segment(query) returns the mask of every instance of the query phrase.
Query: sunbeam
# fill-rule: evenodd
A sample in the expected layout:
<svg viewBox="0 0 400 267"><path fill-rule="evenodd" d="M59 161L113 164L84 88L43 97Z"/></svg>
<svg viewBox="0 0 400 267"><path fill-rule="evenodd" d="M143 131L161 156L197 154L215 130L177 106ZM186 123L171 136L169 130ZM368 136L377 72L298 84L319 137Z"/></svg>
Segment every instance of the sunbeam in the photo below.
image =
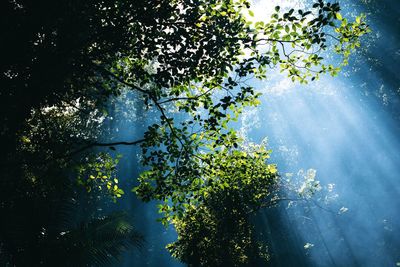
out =
<svg viewBox="0 0 400 267"><path fill-rule="evenodd" d="M339 196L337 200L346 207L347 213L339 215L339 210L333 210L334 214L327 212L316 207L305 212L311 220L304 221L303 212L289 211L300 207L289 209L287 217L294 217L289 231L300 231L304 244L310 242L313 246L304 251L304 256L312 260L312 266L393 266L399 259L398 248L400 240L397 234L400 229L400 216L398 212L400 188L398 176L400 170L398 153L400 146L392 127L395 122L391 118L390 114L379 112L380 106L366 98L361 100L358 93L353 91L358 87L350 78L343 77L334 82L335 90L330 94L323 93L332 87L332 80L327 78L312 86L287 89L281 94L265 93L263 108L259 113L261 127L252 131L250 136L254 138L258 136L268 136L270 145L275 152L275 159L282 172L292 172L302 168L315 168L318 172L318 178L324 183L334 183ZM296 148L296 158L287 150L279 149L283 145ZM322 256L329 254L330 261ZM328 88L321 92L318 88Z"/></svg>

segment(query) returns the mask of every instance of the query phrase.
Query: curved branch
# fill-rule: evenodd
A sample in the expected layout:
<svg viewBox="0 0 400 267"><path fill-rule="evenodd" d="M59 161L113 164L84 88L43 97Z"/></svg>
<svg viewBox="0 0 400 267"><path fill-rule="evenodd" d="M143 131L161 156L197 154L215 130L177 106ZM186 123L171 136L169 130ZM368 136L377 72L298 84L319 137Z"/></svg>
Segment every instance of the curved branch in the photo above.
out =
<svg viewBox="0 0 400 267"><path fill-rule="evenodd" d="M93 147L109 147L121 145L136 145L142 143L146 141L146 139L141 139L134 141L130 142L124 141L116 142L104 143L96 142L90 143L72 152L65 156L63 157L69 157L77 154Z"/></svg>
<svg viewBox="0 0 400 267"><path fill-rule="evenodd" d="M211 91L217 89L215 88L211 88L198 95L196 95L192 97L177 97L164 100L160 102L157 103L160 104L164 104L170 102L181 100L196 100L203 96L204 96L211 92Z"/></svg>
<svg viewBox="0 0 400 267"><path fill-rule="evenodd" d="M141 88L134 84L128 82L123 79L110 71L98 65L94 64L100 71L105 73L106 74L110 76L119 82L131 88L139 91L144 94L149 95L151 95L151 92L148 91Z"/></svg>

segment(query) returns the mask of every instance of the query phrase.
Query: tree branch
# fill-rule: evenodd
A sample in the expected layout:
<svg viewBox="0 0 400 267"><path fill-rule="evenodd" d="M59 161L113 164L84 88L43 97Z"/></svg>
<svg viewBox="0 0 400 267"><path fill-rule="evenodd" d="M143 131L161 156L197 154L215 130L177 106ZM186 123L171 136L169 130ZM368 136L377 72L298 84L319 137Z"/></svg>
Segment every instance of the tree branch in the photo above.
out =
<svg viewBox="0 0 400 267"><path fill-rule="evenodd" d="M215 88L211 88L198 95L196 95L192 97L177 97L164 100L160 102L157 103L160 104L164 104L170 102L181 100L196 100L203 96L207 95L207 94L213 90L217 89Z"/></svg>
<svg viewBox="0 0 400 267"><path fill-rule="evenodd" d="M128 82L121 78L116 75L108 70L98 65L94 64L100 71L105 73L106 74L110 76L119 82L131 88L139 91L144 94L149 95L151 96L151 92L148 91L143 89L136 85Z"/></svg>
<svg viewBox="0 0 400 267"><path fill-rule="evenodd" d="M135 141L129 142L125 141L117 142L104 143L96 142L90 143L72 152L65 156L65 157L69 157L77 154L93 147L108 147L122 145L137 145L147 140L145 139L140 139Z"/></svg>

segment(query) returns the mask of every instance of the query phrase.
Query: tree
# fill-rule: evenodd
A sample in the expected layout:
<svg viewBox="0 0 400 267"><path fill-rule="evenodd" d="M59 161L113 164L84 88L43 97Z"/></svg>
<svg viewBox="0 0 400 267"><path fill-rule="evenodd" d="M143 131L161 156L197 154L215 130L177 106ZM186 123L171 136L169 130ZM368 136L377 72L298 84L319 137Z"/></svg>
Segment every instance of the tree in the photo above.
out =
<svg viewBox="0 0 400 267"><path fill-rule="evenodd" d="M197 222L205 217L216 225L211 231L224 235L229 233L217 226L226 220L243 222L238 230L249 240L253 238L247 216L261 207L273 190L273 183L267 183L258 189L260 182L277 180L276 170L264 161L268 153L261 148L250 153L245 152L242 140L231 126L246 106L259 104L259 93L245 81L252 78L265 79L269 67L279 66L294 81L306 83L317 78L323 73L337 74L339 67L324 64L322 51L332 49L343 56L345 65L351 52L360 45L360 37L369 31L362 15L351 22L341 17L339 4L317 1L309 11L293 9L281 12L278 6L268 22L251 22L245 17L253 15L247 0L229 1L222 0L172 1L64 1L57 3L43 0L37 3L26 1L9 1L2 3L2 16L8 42L2 42L2 59L0 85L2 89L1 144L4 152L2 156L2 213L13 214L6 208L15 205L15 187L31 197L21 199L21 206L35 198L46 204L65 191L65 183L72 185L72 195L80 190L75 184L76 180L95 196L104 192L114 199L121 197L123 190L119 188L112 174L115 163L106 153L97 154L97 148L140 144L143 154L142 164L148 169L139 176L140 185L134 190L143 201L156 200L165 202L159 209L166 214L161 220L166 224L173 223L181 237L170 249L180 259L194 265L204 265L208 261L200 257L188 257L191 247L186 245L186 225L193 222L195 227L205 227ZM114 97L123 94L128 89L136 95L136 101L155 114L143 138L129 142L99 142L109 132L107 110ZM236 197L249 201L230 210L238 210L240 215L222 212L214 203L218 200L229 206ZM215 239L209 249L225 243L245 247L254 253L253 245L223 236ZM1 245L14 256L7 237L8 229L1 233ZM249 257L244 251L229 258L244 264ZM35 237L47 223L39 220L38 225L31 232ZM260 175L248 176L249 167L255 165ZM175 118L170 109L186 113L182 119ZM238 190L246 181L251 187L242 194ZM90 219L97 220L99 215L94 213ZM223 171L220 166L231 166Z"/></svg>
<svg viewBox="0 0 400 267"><path fill-rule="evenodd" d="M190 195L183 197L178 196L179 204L175 202L173 207L166 203L160 207L172 221L178 233L178 240L167 247L173 256L192 266L241 266L245 265L254 266L258 263L268 260L267 247L258 239L250 222L251 215L266 203L272 204L278 196L278 177L276 167L266 163L270 153L265 148L265 144L259 145L252 144L239 150L233 149L226 149L205 155L205 162L209 163L199 170L201 178L195 178L187 191ZM177 215L173 208L178 206L183 205L182 215Z"/></svg>

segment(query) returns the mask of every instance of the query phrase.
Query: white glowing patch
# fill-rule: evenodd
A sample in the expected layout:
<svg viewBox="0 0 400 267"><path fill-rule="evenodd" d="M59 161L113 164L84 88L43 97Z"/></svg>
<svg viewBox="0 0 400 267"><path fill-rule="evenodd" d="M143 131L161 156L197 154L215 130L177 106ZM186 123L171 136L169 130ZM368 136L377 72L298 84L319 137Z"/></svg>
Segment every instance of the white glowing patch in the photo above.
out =
<svg viewBox="0 0 400 267"><path fill-rule="evenodd" d="M266 87L261 91L264 93L278 95L280 95L289 91L293 90L296 86L297 84L293 82L284 75L280 75L278 82L273 86L271 87Z"/></svg>
<svg viewBox="0 0 400 267"><path fill-rule="evenodd" d="M344 213L348 211L348 208L344 207L341 207L339 211L339 215L340 214Z"/></svg>
<svg viewBox="0 0 400 267"><path fill-rule="evenodd" d="M305 0L284 0L286 1L278 0L255 0L251 1L251 10L253 11L254 15L253 17L249 16L245 17L248 19L252 21L266 21L270 20L271 16L274 12L274 8L277 6L280 6L282 11L284 11L288 10L292 8L297 9L304 9L306 2Z"/></svg>
<svg viewBox="0 0 400 267"><path fill-rule="evenodd" d="M305 171L302 169L300 170L299 170L297 174L299 178L300 177L304 179L304 180L300 186L297 190L297 193L302 197L310 199L314 194L322 189L319 181L316 180L316 170L314 169L309 169Z"/></svg>
<svg viewBox="0 0 400 267"><path fill-rule="evenodd" d="M306 243L304 246L304 249L309 249L315 246L313 245L315 244L310 243Z"/></svg>
<svg viewBox="0 0 400 267"><path fill-rule="evenodd" d="M335 184L333 183L329 183L327 186L327 188L328 192L332 192L334 190Z"/></svg>
<svg viewBox="0 0 400 267"><path fill-rule="evenodd" d="M246 18L246 20L254 23L260 21L267 23L267 22L271 20L271 16L275 11L275 6L280 6L281 10L280 12L284 12L288 11L293 8L294 9L303 9L305 6L306 0L284 0L286 1L279 0L250 0L250 10L245 10L240 13ZM240 58L246 58L250 56L251 50L245 48L244 55ZM263 45L265 46L260 45L259 47L260 51L268 50L269 45ZM261 37L261 35L258 36Z"/></svg>
<svg viewBox="0 0 400 267"><path fill-rule="evenodd" d="M291 79L288 79L286 74L280 72L276 70L272 70L269 75L274 78L272 82L264 82L265 86L259 90L268 98L268 95L281 95L293 92L295 90L304 90L304 88L299 88L300 84L296 82L292 82ZM335 81L335 83L332 83L332 78L327 75L320 80L313 81L313 87L307 87L307 90L312 92L314 94L329 96L333 96L337 94L340 89L346 86L339 81Z"/></svg>
<svg viewBox="0 0 400 267"><path fill-rule="evenodd" d="M239 131L239 133L242 138L246 140L248 137L248 133L253 129L260 128L261 126L260 113L258 109L253 107L254 108L249 108L244 110L241 117L241 127Z"/></svg>

